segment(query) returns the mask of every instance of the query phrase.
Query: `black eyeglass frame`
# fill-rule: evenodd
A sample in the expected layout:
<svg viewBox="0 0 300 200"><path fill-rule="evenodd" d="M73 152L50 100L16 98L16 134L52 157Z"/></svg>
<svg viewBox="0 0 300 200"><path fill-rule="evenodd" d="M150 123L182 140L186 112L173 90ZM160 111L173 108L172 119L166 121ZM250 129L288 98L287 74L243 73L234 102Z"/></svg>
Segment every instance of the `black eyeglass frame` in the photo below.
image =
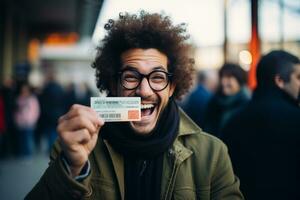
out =
<svg viewBox="0 0 300 200"><path fill-rule="evenodd" d="M139 87L143 79L146 78L151 89L154 91L158 92L164 90L169 84L170 83L173 76L173 74L162 70L155 70L146 75L141 73L136 70L130 69L125 69L118 72L120 84L122 85L122 87L128 90L134 90ZM150 75L156 72L161 72L165 74L166 74L167 79L167 83L166 86L159 90L153 88L150 83L149 80ZM128 88L123 85L125 84L122 84L122 74L126 71L131 71L135 73L139 76L139 82L136 87L132 88Z"/></svg>

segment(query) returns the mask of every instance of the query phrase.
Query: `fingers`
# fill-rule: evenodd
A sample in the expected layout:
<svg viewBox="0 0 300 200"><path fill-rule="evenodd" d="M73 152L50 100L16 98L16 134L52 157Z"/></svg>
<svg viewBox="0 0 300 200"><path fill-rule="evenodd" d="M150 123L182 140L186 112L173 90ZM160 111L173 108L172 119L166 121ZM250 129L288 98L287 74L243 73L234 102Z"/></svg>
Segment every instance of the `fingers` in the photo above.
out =
<svg viewBox="0 0 300 200"><path fill-rule="evenodd" d="M60 136L60 140L63 141L63 144L66 148L67 146L69 150L76 151L77 149L75 148L79 146L76 144L83 144L88 143L91 139L92 137L90 133L87 129L79 129L81 130L66 132ZM94 135L96 135L95 133Z"/></svg>
<svg viewBox="0 0 300 200"><path fill-rule="evenodd" d="M99 117L98 115L94 110L89 107L77 104L74 104L71 108L69 112L66 114L59 118L59 123L63 122L62 121L71 119L78 116L86 117L94 123L101 126L104 124L104 120Z"/></svg>
<svg viewBox="0 0 300 200"><path fill-rule="evenodd" d="M68 113L59 118L57 130L61 141L64 145L68 146L74 144L81 144L88 143L92 139L93 135L98 135L100 129L104 124L104 120L100 118L96 112L90 108L86 106L78 105L73 105Z"/></svg>
<svg viewBox="0 0 300 200"><path fill-rule="evenodd" d="M92 109L86 106L78 105L73 105L68 113L59 118L58 132L68 131L72 131L84 128L87 128L90 132L91 133L95 133L99 127L103 126L104 124L104 120L100 118L96 112Z"/></svg>
<svg viewBox="0 0 300 200"><path fill-rule="evenodd" d="M58 127L58 132L69 131L74 131L82 129L86 129L88 130L90 134L96 133L97 130L99 126L95 121L95 120L89 118L90 117L82 115L78 116L75 116L72 118L68 120L62 120Z"/></svg>

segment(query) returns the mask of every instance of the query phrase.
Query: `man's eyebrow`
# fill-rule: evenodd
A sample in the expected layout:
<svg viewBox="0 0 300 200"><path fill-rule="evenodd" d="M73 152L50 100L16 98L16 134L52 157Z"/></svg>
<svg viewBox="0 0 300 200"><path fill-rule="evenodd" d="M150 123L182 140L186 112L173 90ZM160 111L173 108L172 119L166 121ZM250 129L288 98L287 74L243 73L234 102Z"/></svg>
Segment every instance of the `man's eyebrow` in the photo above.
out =
<svg viewBox="0 0 300 200"><path fill-rule="evenodd" d="M122 71L127 70L133 70L138 71L137 68L129 65L125 65L125 66ZM153 70L154 71L155 70L159 70L166 71L164 67L162 66L156 66L158 67L154 67Z"/></svg>
<svg viewBox="0 0 300 200"><path fill-rule="evenodd" d="M155 67L154 70L161 70L165 71L165 68L162 66L157 66L159 67Z"/></svg>
<svg viewBox="0 0 300 200"><path fill-rule="evenodd" d="M137 69L136 68L129 65L125 65L125 66L122 70L122 71L127 70L133 70L137 71Z"/></svg>

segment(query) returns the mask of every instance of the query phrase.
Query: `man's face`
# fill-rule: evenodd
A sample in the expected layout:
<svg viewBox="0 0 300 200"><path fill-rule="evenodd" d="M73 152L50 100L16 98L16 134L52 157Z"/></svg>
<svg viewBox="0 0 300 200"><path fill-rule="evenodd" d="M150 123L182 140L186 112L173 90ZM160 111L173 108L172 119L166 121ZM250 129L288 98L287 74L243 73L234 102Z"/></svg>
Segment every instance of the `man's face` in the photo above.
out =
<svg viewBox="0 0 300 200"><path fill-rule="evenodd" d="M141 97L141 108L142 106L141 115L141 121L130 122L131 126L136 133L141 134L147 134L151 132L154 128L158 120L159 116L168 103L169 97L173 94L175 87L173 84L169 84L164 90L160 91L154 91L150 86L148 82L147 78L142 78L140 85L135 89L131 90L124 88L119 82L118 91L118 96L135 97ZM135 70L140 73L146 75L156 70L168 72L167 66L168 62L167 56L155 49L131 49L121 54L121 70L129 69L130 70Z"/></svg>
<svg viewBox="0 0 300 200"><path fill-rule="evenodd" d="M300 64L296 65L295 65L293 74L292 72L290 76L290 81L286 83L284 83L282 89L295 99L299 100L298 99L300 94Z"/></svg>
<svg viewBox="0 0 300 200"><path fill-rule="evenodd" d="M232 76L225 75L221 77L221 82L222 90L223 94L227 96L230 96L234 95L240 91L240 86L237 80Z"/></svg>

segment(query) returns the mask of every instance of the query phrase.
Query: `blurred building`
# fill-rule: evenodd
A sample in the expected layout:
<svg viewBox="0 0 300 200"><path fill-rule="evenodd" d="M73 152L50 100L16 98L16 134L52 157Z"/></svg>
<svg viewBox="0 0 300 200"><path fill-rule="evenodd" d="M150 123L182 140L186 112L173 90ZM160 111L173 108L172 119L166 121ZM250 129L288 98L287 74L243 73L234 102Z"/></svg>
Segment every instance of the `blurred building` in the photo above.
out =
<svg viewBox="0 0 300 200"><path fill-rule="evenodd" d="M2 80L11 77L28 61L30 65L29 81L38 87L43 81L43 74L46 68L54 68L57 73L57 79L63 84L85 81L95 90L94 73L90 66L95 53L95 47L104 36L105 32L103 26L109 19L118 17L120 12L136 12L142 9L151 12L163 12L171 17L175 23L186 22L188 30L191 36L191 41L195 47L194 55L197 69L217 69L226 61L237 62L247 70L254 66L258 56L272 49L285 49L296 55L300 56L300 1L290 0L190 0L184 1L178 0L154 0L150 1L132 0L121 1L117 0L43 0L1 0L0 5L0 78Z"/></svg>
<svg viewBox="0 0 300 200"><path fill-rule="evenodd" d="M0 78L2 81L9 78L18 79L18 71L22 71L25 63L30 63L30 68L28 78L33 85L38 86L43 83L45 68L53 68L57 72L58 78L63 84L67 82L81 81L83 79L91 84L95 85L91 75L93 73L89 66L93 57L90 49L93 49L89 39L93 33L98 16L102 6L103 0L66 0L62 1L58 0L2 0L0 3ZM92 80L85 80L90 76ZM87 75L82 78L82 74Z"/></svg>

